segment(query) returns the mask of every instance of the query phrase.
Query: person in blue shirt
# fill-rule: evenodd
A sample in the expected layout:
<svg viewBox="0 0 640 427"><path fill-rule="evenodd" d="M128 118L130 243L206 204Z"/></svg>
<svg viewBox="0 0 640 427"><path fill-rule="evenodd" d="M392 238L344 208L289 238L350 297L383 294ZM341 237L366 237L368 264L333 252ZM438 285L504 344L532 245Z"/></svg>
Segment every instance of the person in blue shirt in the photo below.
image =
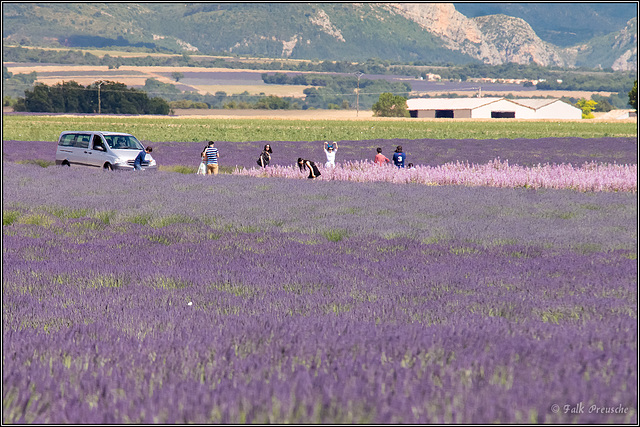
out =
<svg viewBox="0 0 640 427"><path fill-rule="evenodd" d="M403 153L402 146L398 145L396 149L393 156L393 161L395 166L399 168L404 168L405 166L405 153Z"/></svg>
<svg viewBox="0 0 640 427"><path fill-rule="evenodd" d="M140 151L140 152L134 161L134 170L142 170L142 162L144 162L146 154L152 152L152 146L147 146L144 151Z"/></svg>

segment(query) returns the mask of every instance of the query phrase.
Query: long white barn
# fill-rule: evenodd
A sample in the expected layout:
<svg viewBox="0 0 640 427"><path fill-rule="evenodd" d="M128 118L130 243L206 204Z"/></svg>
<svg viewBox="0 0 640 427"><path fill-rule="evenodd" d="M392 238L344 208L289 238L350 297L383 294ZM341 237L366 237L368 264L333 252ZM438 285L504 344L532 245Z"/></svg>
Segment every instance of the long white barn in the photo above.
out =
<svg viewBox="0 0 640 427"><path fill-rule="evenodd" d="M582 118L582 110L558 99L512 99L491 97L489 98L418 98L406 100L411 117L422 118L504 118L527 119L561 119L574 120Z"/></svg>

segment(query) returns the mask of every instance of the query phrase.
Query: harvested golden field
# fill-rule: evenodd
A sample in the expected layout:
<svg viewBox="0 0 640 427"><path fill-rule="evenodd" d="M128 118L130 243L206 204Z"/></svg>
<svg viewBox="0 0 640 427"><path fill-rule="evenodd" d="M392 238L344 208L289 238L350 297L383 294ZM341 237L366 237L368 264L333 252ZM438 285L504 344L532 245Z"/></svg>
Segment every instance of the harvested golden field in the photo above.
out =
<svg viewBox="0 0 640 427"><path fill-rule="evenodd" d="M194 84L188 86L195 88L198 92L203 95L207 93L214 94L219 91L223 91L228 95L244 93L245 91L252 95L259 95L263 94L268 96L272 95L280 97L292 97L301 98L305 97L304 90L309 86L295 85L275 85L271 84L257 85L225 85L221 84L205 85L192 85Z"/></svg>
<svg viewBox="0 0 640 427"><path fill-rule="evenodd" d="M178 119L201 118L224 119L262 119L285 120L360 120L393 121L407 121L414 122L418 121L447 122L468 122L472 121L479 122L554 122L554 120L486 119L406 118L374 117L372 110L362 110L358 112L354 110L273 110L248 109L174 109L174 118ZM627 118L623 119L615 118L622 115L626 110L615 110L608 113L594 113L595 118L587 121L596 122L625 123L636 123L638 118ZM12 113L13 109L9 107L3 107L3 113ZM83 114L70 114L61 116L67 117L76 116L83 116ZM561 122L582 122L582 120L564 120ZM152 116L139 116L145 117L162 119L164 117ZM114 117L114 115L106 115L103 117Z"/></svg>
<svg viewBox="0 0 640 427"><path fill-rule="evenodd" d="M243 110L221 109L175 109L173 113L180 118L205 117L224 119L245 118L268 119L313 120L370 120L374 118L372 110L361 110L358 112L354 110L263 110L249 109ZM388 120L391 118L376 118L376 120ZM404 120L395 118L395 120Z"/></svg>
<svg viewBox="0 0 640 427"><path fill-rule="evenodd" d="M249 109L243 110L221 109L174 109L174 113L177 118L201 118L236 119L246 118L261 119L304 120L372 120L380 121L441 122L521 122L525 123L538 122L558 122L558 120L546 119L539 120L531 119L477 119L417 118L406 118L374 117L372 110L322 110L271 110ZM590 120L563 120L559 122L587 122L592 121L616 123L636 123L638 118L629 118L619 119L627 110L614 110L608 113L594 113L595 118Z"/></svg>
<svg viewBox="0 0 640 427"><path fill-rule="evenodd" d="M93 48L47 47L22 46L12 45L7 45L7 47L19 47L29 49L35 49L49 51L61 51L65 52L70 51L78 52L84 54L88 53L100 58L109 55L113 57L126 57L130 58L141 57L182 57L183 54L150 52L130 52L122 50L113 50ZM206 59L210 60L221 59L231 59L235 62L266 63L278 62L287 63L318 62L305 59L281 58L273 58L253 57L249 56L243 57L235 56L194 54L192 53L188 55L194 59Z"/></svg>
<svg viewBox="0 0 640 427"><path fill-rule="evenodd" d="M247 92L252 95L273 95L281 97L304 97L303 90L308 86L296 85L279 85L263 84L261 78L262 70L192 67L146 66L122 66L117 69L110 69L106 66L70 65L21 65L7 64L8 71L14 74L27 74L35 71L38 76L36 82L51 86L66 81L75 81L85 87L98 80L107 80L122 83L128 86L144 86L147 79L153 78L163 83L176 84L183 90L195 91L203 95L208 93L213 94L221 90L229 95ZM183 73L186 77L177 82L170 75L175 72ZM224 80L219 80L216 76L225 76ZM239 76L235 79L228 78L234 75Z"/></svg>
<svg viewBox="0 0 640 427"><path fill-rule="evenodd" d="M223 91L229 95L247 92L252 95L264 94L285 97L304 97L303 90L308 86L288 85L264 85L260 77L266 70L193 67L155 66L122 66L117 69L110 69L106 66L78 65L46 65L32 64L26 65L10 63L5 65L9 72L16 74L36 72L38 76L37 82L52 85L71 80L86 86L100 79L113 81L132 86L143 86L148 78L153 78L164 83L176 84L183 90L196 91L201 94ZM611 92L600 91L596 92L582 91L531 91L520 93L516 91L496 91L487 89L483 96L501 96L514 95L544 97L549 96L556 98L566 97L590 99L593 94L610 96ZM456 90L457 95L475 97L478 93L476 89L467 91ZM435 90L427 92L430 97L450 94L450 90L444 89L441 91ZM186 76L178 82L170 76L176 71ZM417 92L412 96L419 96L423 94ZM228 76L238 76L235 80ZM217 77L224 76L223 80Z"/></svg>

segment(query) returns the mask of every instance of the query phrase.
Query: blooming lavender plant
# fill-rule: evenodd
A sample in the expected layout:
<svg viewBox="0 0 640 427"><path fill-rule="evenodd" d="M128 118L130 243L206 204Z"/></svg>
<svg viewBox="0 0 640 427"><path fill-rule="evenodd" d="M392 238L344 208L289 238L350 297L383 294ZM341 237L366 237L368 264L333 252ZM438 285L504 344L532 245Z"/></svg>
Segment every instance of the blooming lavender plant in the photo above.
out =
<svg viewBox="0 0 640 427"><path fill-rule="evenodd" d="M574 168L571 164L553 165L547 164L529 168L518 166L511 166L506 162L496 159L487 164L481 165L473 164L451 163L435 167L423 166L399 169L392 165L378 165L372 162L347 162L335 167L325 168L320 165L321 179L326 180L369 182L417 183L429 185L457 185L503 187L511 187L573 189L581 191L637 191L637 165L606 165L586 162L581 168ZM262 177L304 178L295 167L280 167L276 166L262 169L235 169L233 174Z"/></svg>
<svg viewBox="0 0 640 427"><path fill-rule="evenodd" d="M384 182L317 181L225 175L207 177L161 172L136 174L77 168L47 168L3 162L3 421L7 423L428 423L637 423L637 196L627 192L579 192L574 190L407 185Z"/></svg>
<svg viewBox="0 0 640 427"><path fill-rule="evenodd" d="M416 165L435 166L456 162L476 164L485 164L499 157L513 165L530 166L541 164L567 164L580 165L593 162L602 163L637 164L637 138L611 137L607 138L577 138L501 139L484 140L470 139L459 140L443 139L422 139L412 140L390 139L377 139L357 141L340 141L336 159L337 163L373 160L378 146L389 156L398 144L404 146L409 161ZM263 146L268 143L274 148L271 165L287 166L296 164L298 156L324 164L325 155L322 149L322 141L270 141L238 142L216 141L216 145L220 150L220 165L244 168L253 168ZM153 141L154 157L160 166L197 166L205 142L177 142ZM38 141L3 141L3 159L7 161L34 159L50 160L55 159L55 143Z"/></svg>
<svg viewBox="0 0 640 427"><path fill-rule="evenodd" d="M212 233L210 226L174 224L158 230L138 224L105 228L96 234L86 220L60 221L45 227L19 223L9 227L4 258L4 353L6 420L14 422L223 422L374 422L378 423L497 422L634 421L636 396L631 392L635 378L635 262L619 252L585 254L512 244L489 248L460 241L429 245L405 238L386 239L357 236L341 241L307 242L308 237L293 233ZM627 415L556 414L549 408L575 402L629 408Z"/></svg>
<svg viewBox="0 0 640 427"><path fill-rule="evenodd" d="M137 223L154 227L173 222L203 221L221 230L252 231L278 231L340 236L371 234L383 237L404 236L426 241L446 240L452 238L488 242L517 241L523 243L569 247L593 244L595 235L602 249L634 248L636 239L637 196L633 193L597 192L585 193L552 189L496 188L453 186L429 186L412 183L401 185L385 182L313 181L279 178L259 179L246 176L222 175L211 177L158 172L138 174L133 180L131 174L82 168L46 168L5 162L3 170L3 209L10 215L18 215L20 222L30 218L36 223L43 207L62 212L58 216L68 217L81 212L106 224Z"/></svg>

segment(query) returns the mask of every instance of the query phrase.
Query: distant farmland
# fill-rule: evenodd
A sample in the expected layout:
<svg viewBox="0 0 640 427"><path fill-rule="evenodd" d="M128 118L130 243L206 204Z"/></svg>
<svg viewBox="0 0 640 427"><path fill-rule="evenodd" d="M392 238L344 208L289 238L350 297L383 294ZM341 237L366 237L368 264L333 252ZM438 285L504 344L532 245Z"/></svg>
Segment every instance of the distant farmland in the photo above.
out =
<svg viewBox="0 0 640 427"><path fill-rule="evenodd" d="M38 77L37 82L49 85L53 85L67 81L74 81L85 86L101 79L119 82L131 87L143 87L146 80L152 78L164 83L175 84L181 91L195 91L202 94L224 91L227 95L239 94L246 91L253 95L265 94L286 97L304 97L303 90L309 86L297 85L269 85L264 83L261 77L262 73L276 73L272 70L262 70L192 67L148 66L122 66L117 69L110 69L105 66L28 63L4 63L10 73L16 74L36 72ZM517 95L529 97L582 97L589 98L595 92L575 91L539 91L532 87L527 88L517 84L458 82L433 82L420 80L410 76L386 75L373 75L365 74L363 78L409 82L413 91L409 97L455 93L462 96L477 96L480 87L484 95L504 96L513 93ZM177 82L171 77L174 72L182 73L184 77ZM303 72L281 71L286 74L302 74ZM604 96L609 96L610 92L596 92ZM323 74L316 72L304 72L315 74Z"/></svg>

